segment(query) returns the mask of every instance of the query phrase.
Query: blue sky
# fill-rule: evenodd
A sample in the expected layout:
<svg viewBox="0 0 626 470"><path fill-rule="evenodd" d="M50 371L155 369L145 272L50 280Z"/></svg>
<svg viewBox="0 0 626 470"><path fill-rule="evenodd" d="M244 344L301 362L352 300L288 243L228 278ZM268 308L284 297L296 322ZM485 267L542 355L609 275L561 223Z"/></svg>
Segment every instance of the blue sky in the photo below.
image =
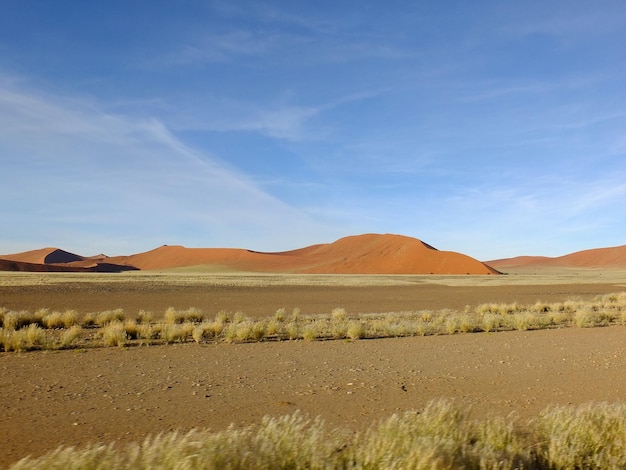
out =
<svg viewBox="0 0 626 470"><path fill-rule="evenodd" d="M555 256L583 249L626 244L626 3L622 1L570 1L384 2L352 1L178 1L34 2L3 0L0 29L0 254L52 246L83 254L130 254L170 243L194 247L240 247L267 251L292 249L360 233L398 233L418 238L443 250L459 251L483 260L527 254Z"/></svg>

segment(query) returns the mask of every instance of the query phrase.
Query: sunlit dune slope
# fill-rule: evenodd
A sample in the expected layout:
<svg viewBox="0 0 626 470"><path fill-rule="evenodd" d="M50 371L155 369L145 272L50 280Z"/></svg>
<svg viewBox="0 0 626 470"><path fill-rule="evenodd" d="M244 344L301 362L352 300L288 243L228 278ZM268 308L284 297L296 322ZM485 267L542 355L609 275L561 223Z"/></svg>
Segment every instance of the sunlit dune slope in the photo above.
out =
<svg viewBox="0 0 626 470"><path fill-rule="evenodd" d="M2 259L27 263L44 264L67 263L85 260L84 257L56 248L50 247L40 249L11 255L1 255Z"/></svg>
<svg viewBox="0 0 626 470"><path fill-rule="evenodd" d="M343 238L331 244L319 246L317 250L309 254L307 261L308 266L303 267L302 272L313 273L344 273L351 274L356 273L371 274L375 273L386 274L493 274L498 272L469 256L458 253L438 250L417 239L399 235L383 235L369 234Z"/></svg>
<svg viewBox="0 0 626 470"><path fill-rule="evenodd" d="M558 257L525 256L489 261L485 263L497 269L519 267L568 267L591 268L615 268L626 267L626 245L621 246L584 250Z"/></svg>

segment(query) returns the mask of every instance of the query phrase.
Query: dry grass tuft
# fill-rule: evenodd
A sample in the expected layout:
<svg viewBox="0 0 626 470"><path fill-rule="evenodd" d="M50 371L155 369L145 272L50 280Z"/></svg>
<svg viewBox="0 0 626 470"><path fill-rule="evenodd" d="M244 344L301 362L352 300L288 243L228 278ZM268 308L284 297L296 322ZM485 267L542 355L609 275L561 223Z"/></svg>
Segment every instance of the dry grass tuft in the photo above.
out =
<svg viewBox="0 0 626 470"><path fill-rule="evenodd" d="M75 343L79 340L82 334L82 327L79 325L74 325L62 333L60 341L59 347L64 349L68 348L73 347Z"/></svg>
<svg viewBox="0 0 626 470"><path fill-rule="evenodd" d="M2 327L7 330L17 330L32 323L37 322L33 314L29 312L25 311L5 311L2 316Z"/></svg>
<svg viewBox="0 0 626 470"><path fill-rule="evenodd" d="M192 307L186 310L177 310L173 307L169 307L164 314L164 322L172 324L181 324L187 322L193 322L195 323L203 321L203 315L201 310L196 308Z"/></svg>
<svg viewBox="0 0 626 470"><path fill-rule="evenodd" d="M101 327L105 326L111 323L121 322L125 319L125 314L123 309L116 309L114 310L110 310L101 312L96 315L95 320L95 324Z"/></svg>
<svg viewBox="0 0 626 470"><path fill-rule="evenodd" d="M626 468L626 405L622 404L611 405L606 403L590 404L577 407L553 407L542 412L535 425L540 436L546 440L542 450L545 457L552 464L552 468L566 469L573 468L587 469L594 468L601 469Z"/></svg>
<svg viewBox="0 0 626 470"><path fill-rule="evenodd" d="M117 346L122 347L127 344L128 339L124 325L121 321L117 320L109 322L102 328L100 333L102 337L103 343L106 346Z"/></svg>
<svg viewBox="0 0 626 470"><path fill-rule="evenodd" d="M63 328L64 325L62 313L57 311L43 315L42 321L45 327L49 329Z"/></svg>
<svg viewBox="0 0 626 470"><path fill-rule="evenodd" d="M123 321L124 329L129 340L134 340L140 338L140 326L135 319L131 319Z"/></svg>
<svg viewBox="0 0 626 470"><path fill-rule="evenodd" d="M286 309L284 308L280 308L276 310L274 314L274 319L278 322L282 322L285 320L286 316Z"/></svg>
<svg viewBox="0 0 626 470"><path fill-rule="evenodd" d="M331 315L331 316L334 320L341 321L345 320L347 317L346 309L338 307L332 310Z"/></svg>
<svg viewBox="0 0 626 470"><path fill-rule="evenodd" d="M144 310L140 310L138 313L137 318L137 322L143 324L149 324L153 322L154 320L154 315L152 312Z"/></svg>
<svg viewBox="0 0 626 470"><path fill-rule="evenodd" d="M366 330L363 324L360 320L353 320L348 323L346 333L347 338L354 340L360 339L365 337Z"/></svg>
<svg viewBox="0 0 626 470"><path fill-rule="evenodd" d="M175 323L166 323L161 326L160 336L165 342L167 344L175 342L184 342L191 337L195 327L195 324L191 322L186 322L181 324Z"/></svg>

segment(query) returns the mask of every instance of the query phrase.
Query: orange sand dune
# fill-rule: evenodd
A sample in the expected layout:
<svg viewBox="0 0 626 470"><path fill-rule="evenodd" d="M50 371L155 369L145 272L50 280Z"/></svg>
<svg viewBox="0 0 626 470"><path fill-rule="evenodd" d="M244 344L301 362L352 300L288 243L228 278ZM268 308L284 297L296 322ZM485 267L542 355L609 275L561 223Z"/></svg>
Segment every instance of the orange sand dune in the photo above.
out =
<svg viewBox="0 0 626 470"><path fill-rule="evenodd" d="M40 264L61 264L85 260L84 257L56 248L49 247L47 248L39 249L11 255L2 255L3 259L22 262Z"/></svg>
<svg viewBox="0 0 626 470"><path fill-rule="evenodd" d="M607 268L613 268L626 267L626 245L621 246L584 250L558 257L525 256L489 261L485 263L496 268L513 267L532 267L536 266L557 267Z"/></svg>
<svg viewBox="0 0 626 470"><path fill-rule="evenodd" d="M240 249L216 248L186 248L179 246L164 246L151 251L126 257L113 257L108 260L117 264L128 264L143 270L148 269L162 269L198 265L212 265L240 271L348 274L496 274L497 271L470 257L459 253L439 251L414 238L397 235L367 234L343 238L333 243L316 245L296 250L284 252L266 253Z"/></svg>
<svg viewBox="0 0 626 470"><path fill-rule="evenodd" d="M46 248L8 255L2 255L0 261L0 271L46 272L117 272L138 269L131 266L111 264L105 255L98 255L90 257L85 257L56 248L49 247Z"/></svg>
<svg viewBox="0 0 626 470"><path fill-rule="evenodd" d="M217 269L241 271L334 274L498 274L498 271L473 258L456 252L440 251L417 239L399 235L366 234L342 238L332 243L315 245L291 251L268 253L232 248L187 248L180 246L163 246L147 252L126 256L106 257L102 255L86 258L53 248L32 251L3 257L8 260L69 267L79 270L106 265L130 269L152 270L205 265L210 265Z"/></svg>

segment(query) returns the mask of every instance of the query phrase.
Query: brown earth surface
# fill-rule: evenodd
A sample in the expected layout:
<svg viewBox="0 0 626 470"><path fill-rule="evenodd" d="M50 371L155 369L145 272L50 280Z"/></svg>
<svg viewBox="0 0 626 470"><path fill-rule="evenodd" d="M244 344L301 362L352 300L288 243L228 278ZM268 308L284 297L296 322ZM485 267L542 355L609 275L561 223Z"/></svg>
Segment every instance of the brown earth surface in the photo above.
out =
<svg viewBox="0 0 626 470"><path fill-rule="evenodd" d="M165 431L206 427L220 431L233 422L238 426L258 423L263 415L281 415L300 410L312 416L321 415L329 424L358 430L395 412L419 408L433 398L451 398L464 407L470 407L474 416L518 414L522 418L531 417L550 404L576 404L592 401L626 400L626 327L591 328L352 341L292 341L245 344L192 344L0 354L0 467L29 455L39 455L62 444L75 446L93 442L128 442ZM75 308L82 312L124 307L130 317L142 308L162 312L170 305L182 308L197 306L210 316L219 310L241 310L250 316L269 316L278 308L299 307L303 313L326 313L340 305L350 313L456 308L488 302L533 303L538 300L552 302L575 298L589 299L599 294L624 290L624 278L616 275L614 282L515 284L515 276L484 276L485 282L499 281L499 285L481 285L470 276L474 285L446 285L429 282L403 285L290 285L240 286L207 284L175 285L176 278L139 282L134 275L113 275L111 282L77 282L63 275L49 275L11 283L12 276L0 279L0 306L16 309ZM400 284L413 279L397 278ZM469 282L463 276L456 283Z"/></svg>
<svg viewBox="0 0 626 470"><path fill-rule="evenodd" d="M597 295L624 290L624 283L596 284L580 284L459 286L438 284L345 286L341 285L320 286L306 285L233 286L227 285L194 285L174 286L165 284L139 283L126 283L104 284L85 282L47 285L13 286L0 286L0 306L14 310L36 310L42 308L61 311L72 308L80 313L97 312L119 308L123 308L129 318L135 318L140 310L152 311L158 318L169 306L178 309L199 308L208 316L213 316L221 310L232 312L240 311L249 316L259 318L271 316L278 308L285 308L288 312L298 307L303 314L327 314L338 306L353 314L449 309L462 310L466 307L492 302L532 304L538 301L562 301L572 298L591 299Z"/></svg>

